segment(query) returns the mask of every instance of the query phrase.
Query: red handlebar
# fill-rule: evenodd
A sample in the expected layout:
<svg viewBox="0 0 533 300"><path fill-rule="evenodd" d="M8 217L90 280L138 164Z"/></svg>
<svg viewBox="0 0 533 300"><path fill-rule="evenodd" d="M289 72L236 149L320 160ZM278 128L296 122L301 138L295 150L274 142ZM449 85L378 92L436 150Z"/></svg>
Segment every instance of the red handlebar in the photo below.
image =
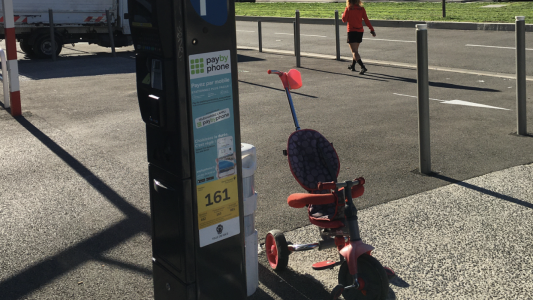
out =
<svg viewBox="0 0 533 300"><path fill-rule="evenodd" d="M270 74L275 74L279 76L282 76L284 73L280 71L274 70L269 70L271 69L267 70L267 73Z"/></svg>

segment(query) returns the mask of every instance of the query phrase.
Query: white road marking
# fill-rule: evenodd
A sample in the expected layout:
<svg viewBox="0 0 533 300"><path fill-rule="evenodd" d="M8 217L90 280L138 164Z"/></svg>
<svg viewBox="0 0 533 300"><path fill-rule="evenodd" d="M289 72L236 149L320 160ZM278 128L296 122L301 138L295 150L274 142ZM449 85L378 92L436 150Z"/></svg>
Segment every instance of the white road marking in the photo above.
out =
<svg viewBox="0 0 533 300"><path fill-rule="evenodd" d="M485 5L487 6L482 6L482 8L499 8L507 6L505 5Z"/></svg>
<svg viewBox="0 0 533 300"><path fill-rule="evenodd" d="M241 30L235 30L238 32L248 32L252 33L256 31Z"/></svg>
<svg viewBox="0 0 533 300"><path fill-rule="evenodd" d="M486 105L477 103L460 100L442 100L431 98L428 99L431 100L440 101L441 104L446 104L459 105L475 107L488 108L504 110L509 110L511 109L506 109L504 108ZM417 98L417 96L407 95L403 94L393 93L395 95L409 97L413 98Z"/></svg>
<svg viewBox="0 0 533 300"><path fill-rule="evenodd" d="M365 40L383 41L397 42L412 43L416 43L416 41L412 41L398 40L381 39L371 38L362 38Z"/></svg>
<svg viewBox="0 0 533 300"><path fill-rule="evenodd" d="M450 72L463 74L478 75L505 79L516 80L516 74L510 74L490 72L484 71L453 68L434 66L429 65L427 69L431 70L445 72ZM417 64L395 62L378 60L365 59L365 62L385 66L394 66L413 69L417 68ZM308 57L329 59L334 60L336 59L335 55L320 54L307 52L301 52L301 56ZM294 55L294 51L264 48L263 47L263 52L270 53L290 55ZM259 47L242 46L238 46L238 49L254 50L258 51ZM348 61L352 61L353 57L341 56L341 60ZM526 81L533 81L533 76L526 76ZM280 39L275 41L281 41Z"/></svg>
<svg viewBox="0 0 533 300"><path fill-rule="evenodd" d="M467 44L464 46L473 47L480 47L491 48L506 49L510 49L514 50L517 48L513 47L507 47L499 46L481 45ZM532 51L533 49L531 48L527 48L524 50L527 50Z"/></svg>
<svg viewBox="0 0 533 300"><path fill-rule="evenodd" d="M328 36L314 35L300 34L301 36L316 37L321 37L325 38ZM285 35L293 35L295 34L289 33L276 33L274 34Z"/></svg>
<svg viewBox="0 0 533 300"><path fill-rule="evenodd" d="M403 94L393 93L395 95L403 96L407 97L418 98L418 96L407 95ZM433 98L429 98L429 100L438 101L445 101L443 100L435 99Z"/></svg>
<svg viewBox="0 0 533 300"><path fill-rule="evenodd" d="M301 34L302 36L315 37L320 37L327 38L327 36L315 35L311 35Z"/></svg>

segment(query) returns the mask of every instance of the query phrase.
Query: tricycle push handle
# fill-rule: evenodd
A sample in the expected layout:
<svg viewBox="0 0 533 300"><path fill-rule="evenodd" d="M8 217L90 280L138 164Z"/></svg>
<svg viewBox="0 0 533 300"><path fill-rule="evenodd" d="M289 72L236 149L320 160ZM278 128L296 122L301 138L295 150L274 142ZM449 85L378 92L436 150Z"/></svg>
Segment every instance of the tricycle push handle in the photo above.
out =
<svg viewBox="0 0 533 300"><path fill-rule="evenodd" d="M272 73L277 75L279 76L283 75L283 72L275 70L270 70L270 68L267 72L268 74L272 74Z"/></svg>
<svg viewBox="0 0 533 300"><path fill-rule="evenodd" d="M353 181L337 182L339 183L331 182L319 182L317 186L318 190L326 190L328 189L332 190L332 189L345 187L351 182L352 184L350 185L354 186L365 183L364 178L360 177L361 178L354 179Z"/></svg>

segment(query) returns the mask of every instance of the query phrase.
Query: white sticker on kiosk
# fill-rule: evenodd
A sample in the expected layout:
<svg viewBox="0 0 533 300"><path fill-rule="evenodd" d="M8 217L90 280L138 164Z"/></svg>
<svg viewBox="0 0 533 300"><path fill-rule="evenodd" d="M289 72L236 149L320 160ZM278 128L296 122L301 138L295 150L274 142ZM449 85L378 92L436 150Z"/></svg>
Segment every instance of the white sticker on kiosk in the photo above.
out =
<svg viewBox="0 0 533 300"><path fill-rule="evenodd" d="M195 122L196 128L199 128L214 124L218 122L222 121L230 117L230 112L229 108L227 108L222 110L214 112L209 114L195 119Z"/></svg>
<svg viewBox="0 0 533 300"><path fill-rule="evenodd" d="M232 236L236 235L240 233L240 229L239 218L238 217L231 219L218 224L213 225L199 230L199 234L200 240L200 248L205 246L225 239Z"/></svg>

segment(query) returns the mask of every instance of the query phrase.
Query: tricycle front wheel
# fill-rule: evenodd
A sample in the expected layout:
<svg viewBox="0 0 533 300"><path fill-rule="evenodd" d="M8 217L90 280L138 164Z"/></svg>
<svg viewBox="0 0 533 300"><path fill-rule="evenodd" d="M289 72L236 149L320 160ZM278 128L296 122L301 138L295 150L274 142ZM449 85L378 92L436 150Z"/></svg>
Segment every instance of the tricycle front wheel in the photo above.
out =
<svg viewBox="0 0 533 300"><path fill-rule="evenodd" d="M352 275L350 274L347 262L343 262L339 270L338 280L339 284L345 287L344 291L342 293L345 300L357 300L361 299L374 300L385 300L389 290L387 275L383 267L379 261L368 254L362 254L357 261L357 273L359 285L359 288L346 289L347 286L353 285L354 280Z"/></svg>

